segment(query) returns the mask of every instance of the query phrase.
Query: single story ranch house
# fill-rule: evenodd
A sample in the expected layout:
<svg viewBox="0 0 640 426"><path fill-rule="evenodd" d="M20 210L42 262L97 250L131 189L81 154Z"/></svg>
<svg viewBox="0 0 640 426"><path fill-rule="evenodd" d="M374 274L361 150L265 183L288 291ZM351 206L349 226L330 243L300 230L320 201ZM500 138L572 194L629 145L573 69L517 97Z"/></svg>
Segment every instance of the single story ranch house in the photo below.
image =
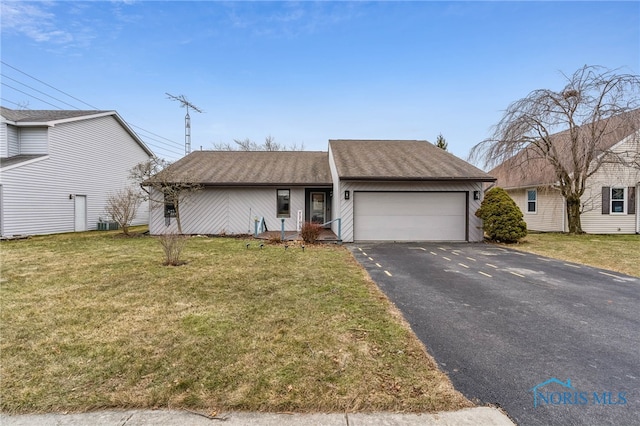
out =
<svg viewBox="0 0 640 426"><path fill-rule="evenodd" d="M202 189L192 193L179 205L182 232L186 234L253 234L257 223L264 223L268 230L298 231L303 222L315 222L329 228L344 242L363 241L483 241L482 222L474 215L483 198L483 183L496 181L485 172L426 141L408 140L329 140L328 151L319 152L297 151L250 152L244 151L195 151L163 170L165 182L168 175L176 182L198 183ZM171 202L156 203L151 210L150 231L154 235L178 232ZM162 193L156 189L152 199L161 200ZM160 174L150 180L159 179Z"/></svg>

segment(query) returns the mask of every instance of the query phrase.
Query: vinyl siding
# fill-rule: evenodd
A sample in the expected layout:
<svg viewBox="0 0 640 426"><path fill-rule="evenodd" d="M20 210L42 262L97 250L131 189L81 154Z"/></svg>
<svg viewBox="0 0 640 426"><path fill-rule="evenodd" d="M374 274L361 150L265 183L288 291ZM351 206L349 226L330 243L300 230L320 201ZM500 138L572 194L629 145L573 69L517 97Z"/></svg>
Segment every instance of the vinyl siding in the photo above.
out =
<svg viewBox="0 0 640 426"><path fill-rule="evenodd" d="M473 214L480 206L481 200L473 200L473 191L482 191L482 183L480 182L403 182L375 182L341 181L339 196L333 199L340 199L339 212L338 217L342 217L342 239L346 242L352 242L354 230L353 213L353 191L411 191L418 192L427 191L450 192L467 192L469 205L468 218L469 222L468 233L469 241L483 241L482 221ZM352 195L349 200L344 200L343 191L350 190Z"/></svg>
<svg viewBox="0 0 640 426"><path fill-rule="evenodd" d="M8 125L4 122L0 122L0 158L4 158L8 157L8 145L7 134L8 130L7 129Z"/></svg>
<svg viewBox="0 0 640 426"><path fill-rule="evenodd" d="M146 153L112 115L97 118L58 124L48 129L49 157L40 161L12 168L2 173L1 180L3 188L3 235L60 233L74 231L74 201L69 195L87 195L87 221L89 230L96 229L99 218L106 218L104 211L108 194L131 184L128 179L129 171L134 165L149 158ZM134 224L144 224L148 222L148 209L145 203L140 209Z"/></svg>
<svg viewBox="0 0 640 426"><path fill-rule="evenodd" d="M636 167L626 167L619 164L605 164L588 181L588 188L582 198L584 209L581 219L583 230L588 233L599 234L631 234L637 232L637 211L633 214L628 214L628 192L624 214L602 214L602 187L636 187L640 182L640 170ZM626 153L629 157L640 152L640 131L620 142L614 150L620 153ZM636 198L640 195L636 192Z"/></svg>
<svg viewBox="0 0 640 426"><path fill-rule="evenodd" d="M5 158L13 156L20 154L18 138L18 129L14 126L8 124L4 122L0 123L0 158Z"/></svg>
<svg viewBox="0 0 640 426"><path fill-rule="evenodd" d="M46 127L36 127L32 128L18 128L19 144L19 154L25 155L40 154L47 154L48 150L48 132Z"/></svg>
<svg viewBox="0 0 640 426"><path fill-rule="evenodd" d="M581 198L582 204L581 224L584 232L594 234L632 234L638 232L637 208L635 214L628 214L628 194L624 214L602 214L602 187L636 187L640 182L640 169L619 164L605 164L592 176L588 180L585 192ZM548 232L568 232L568 225L565 219L563 230L564 201L559 191L549 188L538 188L538 214L526 214L527 193L525 188L522 189L513 189L507 191L522 211L529 230ZM622 141L613 150L619 153L627 153L631 156L640 151L640 131ZM640 195L636 192L636 198Z"/></svg>
<svg viewBox="0 0 640 426"><path fill-rule="evenodd" d="M264 217L268 230L281 230L281 219L277 218L276 205L276 189L290 189L291 214L289 218L285 218L285 230L290 231L296 230L297 210L304 211L305 195L305 188L289 188L282 186L264 188L207 188L189 195L180 207L181 224L183 233L188 234L236 235L241 234L254 234L254 219ZM175 218L165 219L164 214L164 209L161 203L154 203L151 211L150 232L155 235L178 232ZM159 192L155 191L151 197L155 200L161 199Z"/></svg>
<svg viewBox="0 0 640 426"><path fill-rule="evenodd" d="M330 170L333 184L333 193L331 209L332 215L331 220L340 218L342 222L340 211L342 203L345 202L344 197L344 193L338 175L337 170L331 148L329 144L329 156L328 154ZM339 223L335 221L331 224L331 228L335 235L339 235L343 223Z"/></svg>
<svg viewBox="0 0 640 426"><path fill-rule="evenodd" d="M565 213L564 200L559 191L545 187L539 188L532 188L511 190L507 190L507 192L515 202L523 214L523 218L527 225L528 230L544 232L562 232L563 216ZM530 189L537 189L537 211L534 213L527 212L527 191Z"/></svg>

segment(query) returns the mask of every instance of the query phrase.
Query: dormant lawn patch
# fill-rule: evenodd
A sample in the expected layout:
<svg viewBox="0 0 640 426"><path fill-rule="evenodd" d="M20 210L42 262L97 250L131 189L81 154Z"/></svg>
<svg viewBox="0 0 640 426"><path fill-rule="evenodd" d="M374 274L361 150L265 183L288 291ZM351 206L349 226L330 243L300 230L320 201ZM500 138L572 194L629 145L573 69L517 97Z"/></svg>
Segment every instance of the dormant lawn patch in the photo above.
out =
<svg viewBox="0 0 640 426"><path fill-rule="evenodd" d="M399 315L342 246L283 247L250 240L197 237L189 238L181 259L188 263L177 267L163 266L163 251L155 237L123 238L112 231L37 237L1 243L2 263L0 290L0 405L3 412L13 413L93 410L107 408L185 408L204 411L231 410L342 412L385 410L415 412L448 410L471 406L470 402L453 389L447 377L441 373Z"/></svg>
<svg viewBox="0 0 640 426"><path fill-rule="evenodd" d="M573 235L557 233L534 233L528 235L521 243L512 247L520 250L610 270L640 277L640 235L595 235L591 234Z"/></svg>

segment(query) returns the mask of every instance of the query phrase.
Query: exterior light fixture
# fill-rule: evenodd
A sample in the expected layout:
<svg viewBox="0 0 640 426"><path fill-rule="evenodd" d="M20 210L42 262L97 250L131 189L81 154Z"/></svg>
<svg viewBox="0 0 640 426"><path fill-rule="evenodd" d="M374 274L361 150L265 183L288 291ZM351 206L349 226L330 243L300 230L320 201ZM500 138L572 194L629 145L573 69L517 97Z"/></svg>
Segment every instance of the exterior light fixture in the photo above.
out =
<svg viewBox="0 0 640 426"><path fill-rule="evenodd" d="M473 195L474 200L480 200L480 191L475 191L474 190Z"/></svg>
<svg viewBox="0 0 640 426"><path fill-rule="evenodd" d="M344 198L345 200L349 200L350 198L350 192L351 191L348 190L344 191Z"/></svg>

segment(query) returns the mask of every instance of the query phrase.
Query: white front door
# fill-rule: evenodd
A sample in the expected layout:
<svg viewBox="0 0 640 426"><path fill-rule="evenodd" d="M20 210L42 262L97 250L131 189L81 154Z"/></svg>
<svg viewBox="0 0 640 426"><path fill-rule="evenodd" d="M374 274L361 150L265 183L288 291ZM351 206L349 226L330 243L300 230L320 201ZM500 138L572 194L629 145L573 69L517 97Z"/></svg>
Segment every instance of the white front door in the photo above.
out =
<svg viewBox="0 0 640 426"><path fill-rule="evenodd" d="M86 210L87 206L86 195L75 195L75 231L78 232L87 231L87 214Z"/></svg>

